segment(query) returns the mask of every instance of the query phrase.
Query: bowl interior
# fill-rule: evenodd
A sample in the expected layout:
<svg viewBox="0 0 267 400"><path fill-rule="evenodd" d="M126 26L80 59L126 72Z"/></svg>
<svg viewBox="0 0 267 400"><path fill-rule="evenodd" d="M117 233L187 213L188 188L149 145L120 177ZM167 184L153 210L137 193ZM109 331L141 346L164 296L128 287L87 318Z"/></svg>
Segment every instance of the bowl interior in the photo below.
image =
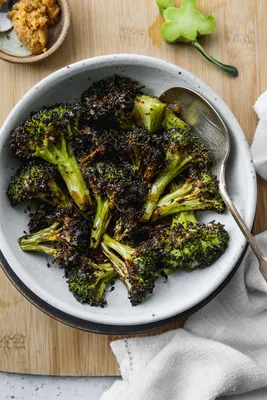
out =
<svg viewBox="0 0 267 400"><path fill-rule="evenodd" d="M20 279L38 296L58 309L71 315L89 321L113 325L135 325L153 322L170 317L185 311L194 306L211 294L227 277L238 260L246 243L244 238L230 214L221 215L206 213L201 215L202 220L207 222L215 219L225 225L230 234L230 242L227 250L217 263L207 269L195 271L189 274L181 271L171 275L166 283L163 278L158 281L154 294L141 305L133 308L127 298L126 290L120 282L116 283L115 290L107 294L108 307L101 309L79 304L69 292L63 276L63 271L54 265L47 269L47 259L41 255L23 253L20 249L17 240L27 228L28 212L25 206L11 207L5 193L9 179L19 164L13 157L9 148L9 139L10 131L28 116L30 112L44 106L59 102L72 102L78 100L83 91L95 81L117 73L138 80L150 94L152 89L155 95L159 95L168 88L178 85L187 86L197 91L207 98L219 112L230 130L231 142L231 153L227 170L227 183L230 195L249 227L252 227L255 214L256 192L255 173L246 139L233 114L217 95L202 82L184 70L162 61L145 57L120 55L122 56L108 56L91 59L71 65L51 75L34 87L15 107L2 127L0 134L0 246L6 260Z"/></svg>
<svg viewBox="0 0 267 400"><path fill-rule="evenodd" d="M48 37L47 52L37 55L31 55L24 57L18 57L7 54L0 50L0 59L11 62L16 63L25 64L37 62L47 58L47 57L55 52L61 45L64 41L66 37L70 24L70 8L68 0L57 0L61 10L59 21L53 26L49 28L48 33Z"/></svg>

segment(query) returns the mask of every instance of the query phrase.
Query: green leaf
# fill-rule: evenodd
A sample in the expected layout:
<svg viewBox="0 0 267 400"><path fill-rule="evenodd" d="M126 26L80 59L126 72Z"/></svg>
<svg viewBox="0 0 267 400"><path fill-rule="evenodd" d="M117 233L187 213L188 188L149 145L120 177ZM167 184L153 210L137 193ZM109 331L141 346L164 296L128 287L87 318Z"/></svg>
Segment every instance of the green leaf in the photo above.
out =
<svg viewBox="0 0 267 400"><path fill-rule="evenodd" d="M165 40L170 43L181 42L189 43L195 41L198 36L205 35L212 33L216 27L216 22L215 18L211 15L205 17L200 11L196 9L196 0L183 0L181 7L179 8L171 6L164 9L163 14L165 22L162 28L162 35ZM167 0L157 0L158 4L162 2L163 3L167 3Z"/></svg>

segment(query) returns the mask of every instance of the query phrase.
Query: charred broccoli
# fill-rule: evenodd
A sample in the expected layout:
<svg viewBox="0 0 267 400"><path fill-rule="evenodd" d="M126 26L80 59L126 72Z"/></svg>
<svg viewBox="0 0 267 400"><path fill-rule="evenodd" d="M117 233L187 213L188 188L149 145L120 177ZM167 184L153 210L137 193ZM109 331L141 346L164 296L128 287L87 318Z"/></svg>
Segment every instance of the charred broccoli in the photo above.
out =
<svg viewBox="0 0 267 400"><path fill-rule="evenodd" d="M121 141L122 152L126 158L130 159L140 178L148 185L158 172L161 170L165 163L165 154L164 149L162 146L162 136L157 134L151 135L147 129L138 127L136 127L125 132Z"/></svg>
<svg viewBox="0 0 267 400"><path fill-rule="evenodd" d="M152 217L152 221L184 211L215 211L221 214L225 209L225 205L221 196L218 185L218 182L215 176L207 172L203 172L197 173L193 172L187 180L179 186L176 190L165 196L158 202Z"/></svg>
<svg viewBox="0 0 267 400"><path fill-rule="evenodd" d="M137 125L145 128L151 133L158 131L162 128L162 123L167 105L161 102L158 98L154 97L150 97L145 95L138 95L135 99L134 114L135 120Z"/></svg>
<svg viewBox="0 0 267 400"><path fill-rule="evenodd" d="M149 191L145 206L145 212L142 217L142 221L145 222L149 221L160 197L168 185L176 176L189 167L196 167L200 169L206 168L210 164L211 160L209 154L197 136L190 132L180 129L174 128L165 132L163 144L165 151L167 165L163 171L161 172L153 183Z"/></svg>
<svg viewBox="0 0 267 400"><path fill-rule="evenodd" d="M88 304L92 306L97 306L104 307L107 303L105 298L105 294L108 284L111 284L117 274L111 263L97 264L91 260L84 257L80 257L80 259L76 261L76 268L70 272L67 280L68 286L70 291L79 302Z"/></svg>
<svg viewBox="0 0 267 400"><path fill-rule="evenodd" d="M56 176L56 170L54 166L48 163L31 161L29 163L21 167L11 179L8 187L7 194L13 207L14 206L20 203L29 201L33 199L37 199L61 208L71 207L72 203L68 196L64 193L55 180Z"/></svg>
<svg viewBox="0 0 267 400"><path fill-rule="evenodd" d="M97 162L99 163L89 165L86 170L85 175L91 187L97 202L97 207L94 224L92 229L91 240L91 248L97 248L103 235L106 231L112 216L112 211L115 207L121 214L122 212L125 219L130 218L135 219L137 215L141 213L142 207L146 194L146 190L142 183L138 178L129 164L117 165L115 163L105 162Z"/></svg>
<svg viewBox="0 0 267 400"><path fill-rule="evenodd" d="M136 95L140 93L140 88L138 83L126 77L116 75L94 83L88 90L83 93L82 98L83 118L90 123L103 123L108 127L112 121L116 125L123 127L133 126L132 117L134 106L134 100Z"/></svg>
<svg viewBox="0 0 267 400"><path fill-rule="evenodd" d="M35 233L25 235L19 239L19 243L22 250L27 252L36 251L45 253L53 257L57 263L64 267L71 261L75 253L75 252L84 254L84 255L88 254L88 243L90 235L90 225L86 219L75 211L70 210L69 214L66 213L62 213L62 219L55 211L54 218L54 222L49 226ZM52 215L50 221L52 223Z"/></svg>
<svg viewBox="0 0 267 400"><path fill-rule="evenodd" d="M91 204L91 200L88 188L87 188L68 140L74 135L78 129L79 116L80 114L79 108L71 105L60 104L49 108L44 108L38 112L28 117L28 119L13 131L11 137L11 148L16 156L23 159L40 158L56 166L67 186L69 192L74 201L81 210L85 210Z"/></svg>
<svg viewBox="0 0 267 400"><path fill-rule="evenodd" d="M212 222L205 224L197 221L194 213L190 212L185 212L177 215L173 220L171 228L164 231L160 239L160 245L163 249L162 253L162 265L164 266L159 269L159 273L169 274L178 269L186 269L191 270L197 268L203 268L212 265L225 251L227 247L229 239L229 235L221 223Z"/></svg>
<svg viewBox="0 0 267 400"><path fill-rule="evenodd" d="M147 296L153 292L156 279L157 279L156 272L157 252L151 247L149 247L149 242L142 245L135 249L129 246L123 244L113 239L106 234L103 236L102 248L105 254L113 264L114 268L117 272L119 277L126 286L131 304L135 306L141 303Z"/></svg>
<svg viewBox="0 0 267 400"><path fill-rule="evenodd" d="M52 206L47 203L43 203L37 206L36 211L32 211L29 215L30 219L28 225L30 233L35 233L48 227L56 222L60 222L66 217L68 218L75 214L75 210L73 205L69 207L64 208ZM91 223L90 219L91 215L87 217L89 225Z"/></svg>

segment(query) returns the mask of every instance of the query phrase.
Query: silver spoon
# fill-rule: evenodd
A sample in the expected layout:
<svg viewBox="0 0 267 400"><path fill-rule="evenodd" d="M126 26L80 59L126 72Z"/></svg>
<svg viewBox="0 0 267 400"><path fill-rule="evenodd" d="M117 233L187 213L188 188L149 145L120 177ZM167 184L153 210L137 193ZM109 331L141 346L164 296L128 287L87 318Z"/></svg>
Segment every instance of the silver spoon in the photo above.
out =
<svg viewBox="0 0 267 400"><path fill-rule="evenodd" d="M183 87L175 87L168 90L161 95L160 100L165 103L179 106L181 110L181 117L201 139L210 152L213 159L214 159L213 172L218 178L220 191L224 201L228 209L231 213L243 233L256 256L259 262L260 271L267 281L267 258L263 255L250 231L237 210L227 192L225 174L226 166L230 152L230 143L228 130L220 116L210 103L198 93L193 90Z"/></svg>

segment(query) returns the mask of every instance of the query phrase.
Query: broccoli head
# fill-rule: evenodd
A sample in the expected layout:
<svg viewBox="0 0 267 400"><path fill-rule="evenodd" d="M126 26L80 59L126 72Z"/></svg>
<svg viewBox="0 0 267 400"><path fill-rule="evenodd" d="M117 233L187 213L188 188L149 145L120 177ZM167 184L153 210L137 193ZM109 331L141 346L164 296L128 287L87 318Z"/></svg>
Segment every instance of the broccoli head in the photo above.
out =
<svg viewBox="0 0 267 400"><path fill-rule="evenodd" d="M165 132L163 144L165 149L166 165L165 169L161 172L152 184L145 204L145 211L141 221L145 222L149 221L156 207L158 201L161 195L169 184L176 176L189 167L195 167L200 169L207 168L210 164L211 160L209 154L198 137L189 131L182 129L173 128Z"/></svg>
<svg viewBox="0 0 267 400"><path fill-rule="evenodd" d="M162 143L162 136L157 134L151 135L147 129L138 127L136 127L125 132L121 141L122 151L125 157L131 160L135 169L142 180L148 185L158 172L162 169L165 164L165 152Z"/></svg>
<svg viewBox="0 0 267 400"><path fill-rule="evenodd" d="M84 181L76 159L69 143L78 130L78 125L80 113L78 106L72 105L61 104L48 108L44 108L28 117L28 119L14 130L11 137L11 148L16 156L23 159L40 158L56 166L67 186L69 192L74 201L81 210L85 210L91 203L90 193Z"/></svg>
<svg viewBox="0 0 267 400"><path fill-rule="evenodd" d="M215 211L222 214L225 210L225 205L221 196L217 178L209 172L193 172L184 183L180 184L176 190L165 196L159 201L152 217L152 222L160 218L169 216L184 211Z"/></svg>
<svg viewBox="0 0 267 400"><path fill-rule="evenodd" d="M28 252L37 251L52 256L59 265L66 268L68 264L72 262L73 258L76 253L89 254L88 244L89 240L91 227L89 221L76 212L70 209L68 213L57 213L51 214L49 220L52 225L48 226L37 232L25 235L19 239L19 243L22 250ZM36 217L38 221L38 214Z"/></svg>
<svg viewBox="0 0 267 400"><path fill-rule="evenodd" d="M205 224L197 221L194 213L190 212L185 212L177 215L173 220L172 227L162 232L159 241L162 252L162 262L163 266L159 270L160 273L169 274L178 269L184 269L191 270L197 268L203 268L212 265L225 251L227 247L229 239L229 234L220 223L212 222Z"/></svg>
<svg viewBox="0 0 267 400"><path fill-rule="evenodd" d="M12 206L35 199L57 206L61 208L71 207L72 203L68 196L66 195L58 185L56 181L56 170L54 166L48 163L31 161L29 163L21 167L11 179L8 187L7 194L11 202Z"/></svg>
<svg viewBox="0 0 267 400"><path fill-rule="evenodd" d="M138 83L129 78L116 75L96 82L86 91L82 94L82 103L84 119L91 123L103 123L109 127L111 122L122 127L132 125L132 115L134 108L134 100L136 95L140 93L140 88Z"/></svg>
<svg viewBox="0 0 267 400"><path fill-rule="evenodd" d="M112 283L117 274L111 263L97 264L88 258L81 257L75 260L75 268L69 272L67 282L70 291L79 302L88 304L97 307L97 306L104 307L107 303L105 297L105 293L108 285Z"/></svg>
<svg viewBox="0 0 267 400"><path fill-rule="evenodd" d="M42 203L38 205L35 211L29 214L30 219L28 225L30 233L35 233L48 227L56 222L61 222L65 217L69 217L75 214L75 210L73 204L69 207L62 208L53 206L47 203ZM90 225L90 222L91 215L87 217Z"/></svg>
<svg viewBox="0 0 267 400"><path fill-rule="evenodd" d="M131 304L135 306L141 303L147 296L153 292L156 279L157 279L156 272L157 252L147 243L140 245L136 248L132 248L113 239L109 236L106 233L103 238L102 247L104 253L113 265L118 274L118 276L126 286Z"/></svg>

